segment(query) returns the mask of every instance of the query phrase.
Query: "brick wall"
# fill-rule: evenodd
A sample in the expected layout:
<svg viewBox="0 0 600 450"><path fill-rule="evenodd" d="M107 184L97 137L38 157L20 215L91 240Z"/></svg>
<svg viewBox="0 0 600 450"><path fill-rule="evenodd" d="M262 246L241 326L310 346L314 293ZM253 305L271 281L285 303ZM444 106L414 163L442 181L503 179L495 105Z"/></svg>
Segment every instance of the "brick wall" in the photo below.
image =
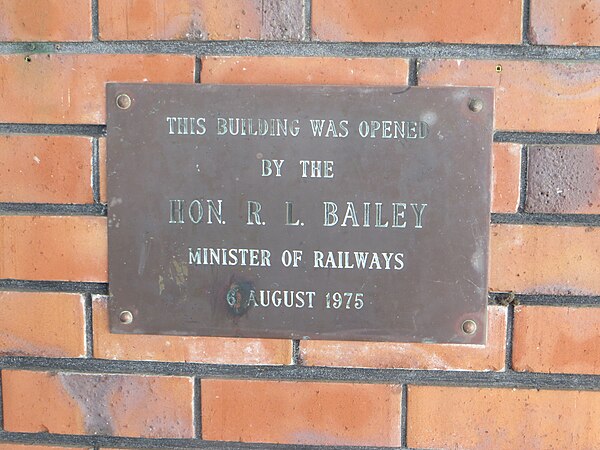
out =
<svg viewBox="0 0 600 450"><path fill-rule="evenodd" d="M0 0L0 450L83 448L273 448L293 449L303 445L484 449L600 449L600 299L600 0L499 0L495 2L463 0L283 0ZM480 85L496 87L488 342L486 346L274 340L109 334L107 311L107 281L104 84L109 81L136 82L391 85Z"/></svg>

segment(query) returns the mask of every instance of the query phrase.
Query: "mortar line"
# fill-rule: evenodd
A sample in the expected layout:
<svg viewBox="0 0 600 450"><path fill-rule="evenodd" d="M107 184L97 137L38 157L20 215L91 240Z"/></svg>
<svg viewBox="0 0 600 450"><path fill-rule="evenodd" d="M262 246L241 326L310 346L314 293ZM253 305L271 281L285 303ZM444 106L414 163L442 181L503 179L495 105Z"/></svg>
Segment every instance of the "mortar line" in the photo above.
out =
<svg viewBox="0 0 600 450"><path fill-rule="evenodd" d="M514 322L514 305L510 303L507 307L506 339L505 344L506 345L505 352L505 371L512 371L513 369L512 359L513 351Z"/></svg>
<svg viewBox="0 0 600 450"><path fill-rule="evenodd" d="M98 0L91 0L91 12L92 16L91 18L92 34L92 38L95 42L99 41L99 11Z"/></svg>
<svg viewBox="0 0 600 450"><path fill-rule="evenodd" d="M100 203L100 171L99 164L100 166L99 155L99 137L93 137L92 142L92 184L93 200L96 204Z"/></svg>
<svg viewBox="0 0 600 450"><path fill-rule="evenodd" d="M4 371L0 370L0 433L4 431L4 406L2 394L2 380L3 372Z"/></svg>
<svg viewBox="0 0 600 450"><path fill-rule="evenodd" d="M18 280L20 279L0 279L0 290L6 291L25 292L54 292L77 293L87 293L101 295L108 295L108 283L96 282L82 282L60 281Z"/></svg>
<svg viewBox="0 0 600 450"><path fill-rule="evenodd" d="M84 305L85 321L85 338L86 358L93 358L94 356L93 323L93 308L92 295L91 293L84 294L85 301Z"/></svg>
<svg viewBox="0 0 600 450"><path fill-rule="evenodd" d="M523 16L522 17L522 43L525 45L531 45L530 34L531 9L531 4L530 0L523 0L522 7L523 11L522 12Z"/></svg>
<svg viewBox="0 0 600 450"><path fill-rule="evenodd" d="M527 200L528 178L528 171L529 149L528 145L523 145L521 149L520 175L519 200L518 209L518 213L524 214Z"/></svg>
<svg viewBox="0 0 600 450"><path fill-rule="evenodd" d="M202 61L200 56L196 54L195 59L194 79L194 83L201 83L201 79Z"/></svg>
<svg viewBox="0 0 600 450"><path fill-rule="evenodd" d="M81 435L36 433L10 432L2 431L0 435L0 442L40 445L39 444L94 448L133 448L146 449L150 448L161 449L190 448L198 449L227 450L234 448L242 450L264 450L268 449L289 450L305 450L312 449L316 450L323 449L323 445L294 444L248 443L232 441L206 441L188 438L139 438L95 435ZM389 450L391 447L367 446L344 446L332 445L325 448L329 450Z"/></svg>
<svg viewBox="0 0 600 450"><path fill-rule="evenodd" d="M303 41L312 41L312 0L304 0L304 34Z"/></svg>
<svg viewBox="0 0 600 450"><path fill-rule="evenodd" d="M195 438L202 440L202 414L201 391L201 377L194 377L194 391L193 404L194 414L195 434Z"/></svg>
<svg viewBox="0 0 600 450"><path fill-rule="evenodd" d="M9 369L77 373L131 374L155 376L181 376L205 378L276 381L317 381L376 384L399 384L460 387L488 387L512 389L566 390L600 391L600 375L503 371L499 372L453 371L399 369L295 366L291 365L273 366L206 364L183 362L131 361L77 358L52 358L7 356L0 358L0 368Z"/></svg>
<svg viewBox="0 0 600 450"><path fill-rule="evenodd" d="M401 434L400 438L401 442L401 448L407 448L407 431L408 421L407 412L408 390L408 386L406 383L402 385L401 408Z"/></svg>
<svg viewBox="0 0 600 450"><path fill-rule="evenodd" d="M153 41L108 41L43 43L39 51L56 54L177 54L219 56L292 56L392 58L455 59L525 60L554 61L558 60L575 61L600 61L600 46L548 46L544 45L470 44L374 42L273 41ZM0 46L0 54L29 54L32 42L2 42Z"/></svg>
<svg viewBox="0 0 600 450"><path fill-rule="evenodd" d="M47 215L70 216L107 216L107 208L105 204L98 203L88 204L64 204L42 203L0 203L0 215Z"/></svg>
<svg viewBox="0 0 600 450"><path fill-rule="evenodd" d="M295 365L302 365L302 362L300 350L300 340L298 339L293 339L292 342L292 364Z"/></svg>
<svg viewBox="0 0 600 450"><path fill-rule="evenodd" d="M409 62L408 81L408 85L411 86L417 86L418 84L418 59L416 58L411 58Z"/></svg>

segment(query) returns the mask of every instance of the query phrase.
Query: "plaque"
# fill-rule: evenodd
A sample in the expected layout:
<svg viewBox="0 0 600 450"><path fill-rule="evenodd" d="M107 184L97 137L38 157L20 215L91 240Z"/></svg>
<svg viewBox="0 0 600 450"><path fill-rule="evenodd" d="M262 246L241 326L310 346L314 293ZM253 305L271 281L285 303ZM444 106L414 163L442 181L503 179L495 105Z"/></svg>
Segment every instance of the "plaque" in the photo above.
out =
<svg viewBox="0 0 600 450"><path fill-rule="evenodd" d="M107 89L107 161L110 318L112 332L158 334L274 338L462 343L485 344L492 134L494 98L492 88L186 85L160 84L108 84Z"/></svg>

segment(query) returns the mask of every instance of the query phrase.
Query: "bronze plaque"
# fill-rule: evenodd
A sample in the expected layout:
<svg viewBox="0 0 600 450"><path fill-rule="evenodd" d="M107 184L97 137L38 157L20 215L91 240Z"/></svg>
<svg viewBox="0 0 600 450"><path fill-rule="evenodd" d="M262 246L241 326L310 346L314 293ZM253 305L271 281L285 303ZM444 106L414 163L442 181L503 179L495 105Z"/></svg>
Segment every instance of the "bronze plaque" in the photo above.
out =
<svg viewBox="0 0 600 450"><path fill-rule="evenodd" d="M308 339L484 343L486 334L487 273L490 208L490 170L493 112L492 88L277 86L111 84L107 87L109 278L111 327L113 332L190 335Z"/></svg>

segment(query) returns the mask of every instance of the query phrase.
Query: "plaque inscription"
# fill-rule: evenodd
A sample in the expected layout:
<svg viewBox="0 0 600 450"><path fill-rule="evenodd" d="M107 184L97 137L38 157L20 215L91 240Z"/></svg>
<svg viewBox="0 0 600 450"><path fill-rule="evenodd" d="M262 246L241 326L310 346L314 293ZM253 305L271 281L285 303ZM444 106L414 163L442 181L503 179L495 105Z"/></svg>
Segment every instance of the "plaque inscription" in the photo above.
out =
<svg viewBox="0 0 600 450"><path fill-rule="evenodd" d="M310 339L484 343L486 332L487 270L490 206L490 164L494 91L488 88L161 85L151 84L108 84L107 89L107 136L110 317L112 332Z"/></svg>

